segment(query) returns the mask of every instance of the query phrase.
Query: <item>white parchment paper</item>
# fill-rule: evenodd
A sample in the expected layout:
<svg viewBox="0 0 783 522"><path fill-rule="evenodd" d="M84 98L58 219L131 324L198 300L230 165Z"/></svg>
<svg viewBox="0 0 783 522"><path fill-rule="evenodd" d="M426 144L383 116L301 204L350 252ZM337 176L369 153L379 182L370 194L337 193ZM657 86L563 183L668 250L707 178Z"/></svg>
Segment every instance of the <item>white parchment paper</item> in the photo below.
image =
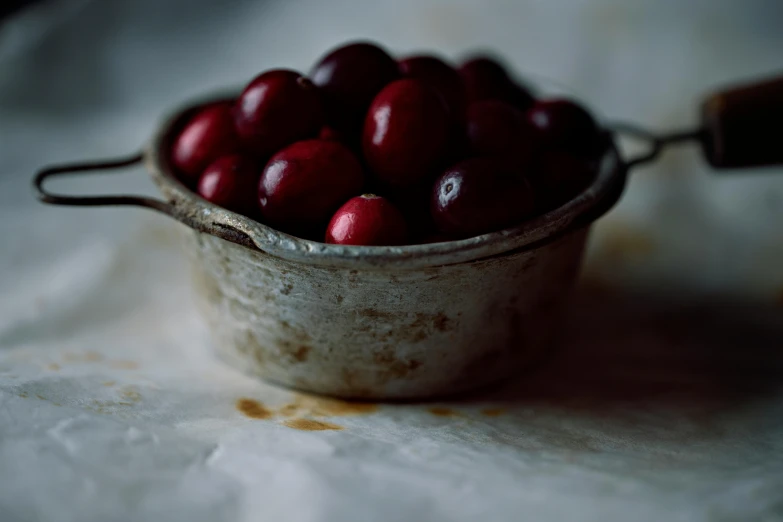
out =
<svg viewBox="0 0 783 522"><path fill-rule="evenodd" d="M698 95L721 82L770 72L780 65L782 5L774 1L730 2L577 1L541 2L233 2L57 2L23 13L0 28L0 506L1 521L364 521L368 520L713 521L783 520L783 242L783 178L780 171L715 178L691 149L674 152L636 174L621 204L596 228L586 271L556 355L533 373L472 397L444 403L355 406L299 395L259 382L224 366L212 356L208 334L191 303L188 271L178 245L178 224L140 210L50 208L34 203L27 184L35 169L46 163L121 155L137 149L171 105L214 88L241 83L263 68L285 65L304 69L327 47L351 37L374 37L401 51L434 47L452 55L479 45L501 49L517 67L569 85L607 117L638 120L658 129L693 124ZM153 191L140 168L125 175L67 182L73 192Z"/></svg>

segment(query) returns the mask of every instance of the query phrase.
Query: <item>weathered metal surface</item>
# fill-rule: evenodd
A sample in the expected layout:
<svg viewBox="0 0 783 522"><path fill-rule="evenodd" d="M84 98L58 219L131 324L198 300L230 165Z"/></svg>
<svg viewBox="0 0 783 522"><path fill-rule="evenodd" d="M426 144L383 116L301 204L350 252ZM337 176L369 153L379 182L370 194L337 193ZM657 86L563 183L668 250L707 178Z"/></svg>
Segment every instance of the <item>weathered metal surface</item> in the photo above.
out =
<svg viewBox="0 0 783 522"><path fill-rule="evenodd" d="M206 234L189 232L196 294L213 333L218 351L236 366L280 384L314 392L353 398L413 398L453 393L484 385L510 374L537 359L547 345L561 307L577 273L586 234L583 229L537 249L470 263L411 270L354 270L316 266L286 260L254 251Z"/></svg>
<svg viewBox="0 0 783 522"><path fill-rule="evenodd" d="M478 387L515 373L537 359L547 348L565 300L578 273L589 223L614 203L622 188L625 173L614 149L607 154L595 183L567 205L520 226L462 241L399 247L349 247L317 243L288 236L252 220L207 203L180 184L173 176L165 154L172 133L182 118L182 113L165 124L145 155L154 180L168 200L195 230L187 230L198 303L212 330L218 352L237 367L277 383L307 391L352 398L418 398L455 393Z"/></svg>

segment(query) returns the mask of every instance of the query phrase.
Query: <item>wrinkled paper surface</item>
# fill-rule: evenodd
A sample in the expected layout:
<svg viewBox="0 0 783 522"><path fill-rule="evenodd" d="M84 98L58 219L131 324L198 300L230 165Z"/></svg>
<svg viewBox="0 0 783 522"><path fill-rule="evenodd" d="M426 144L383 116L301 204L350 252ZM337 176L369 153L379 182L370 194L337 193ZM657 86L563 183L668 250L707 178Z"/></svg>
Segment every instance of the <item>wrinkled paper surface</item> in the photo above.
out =
<svg viewBox="0 0 783 522"><path fill-rule="evenodd" d="M148 138L163 112L194 95L243 82L259 70L281 64L304 69L327 47L349 37L372 36L403 52L433 47L453 54L477 46L499 47L515 65L571 86L607 117L633 119L658 129L694 124L698 96L722 82L772 71L779 65L781 5L773 1L692 3L688 8L673 2L421 2L234 2L177 2L53 2L17 16L0 30L0 238L0 521L15 521L420 520L770 521L783 519L783 242L783 177L780 172L715 177L692 149L676 151L635 174L620 206L604 219L595 232L587 266L557 353L533 373L460 401L421 404L355 405L300 395L256 381L218 362L194 307L177 224L139 209L72 209L47 207L34 202L27 185L34 170L47 163L125 155ZM154 192L140 168L128 173L52 184L75 192Z"/></svg>

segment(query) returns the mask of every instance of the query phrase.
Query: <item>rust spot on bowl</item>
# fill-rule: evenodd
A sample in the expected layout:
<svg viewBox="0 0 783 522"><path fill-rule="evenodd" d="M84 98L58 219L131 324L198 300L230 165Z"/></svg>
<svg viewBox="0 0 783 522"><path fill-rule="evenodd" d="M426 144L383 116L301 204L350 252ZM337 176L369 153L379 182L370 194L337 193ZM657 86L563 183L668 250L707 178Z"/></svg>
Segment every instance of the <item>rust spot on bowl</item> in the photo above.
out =
<svg viewBox="0 0 783 522"><path fill-rule="evenodd" d="M345 389L351 390L351 398L372 397L374 394L375 386L368 384L359 371L353 368L343 367L340 371L340 378Z"/></svg>
<svg viewBox="0 0 783 522"><path fill-rule="evenodd" d="M308 419L291 419L283 422L284 426L295 429L305 431L315 431L338 430L343 430L342 426L328 422Z"/></svg>
<svg viewBox="0 0 783 522"><path fill-rule="evenodd" d="M298 362L302 362L306 361L311 350L311 347L306 345L300 345L291 354L294 360Z"/></svg>
<svg viewBox="0 0 783 522"><path fill-rule="evenodd" d="M399 316L393 313L385 312L373 309L362 309L357 312L360 316L372 319L389 321L394 319Z"/></svg>
<svg viewBox="0 0 783 522"><path fill-rule="evenodd" d="M450 320L446 315L442 313L437 313L433 319L433 325L436 330L443 332L450 330Z"/></svg>
<svg viewBox="0 0 783 522"><path fill-rule="evenodd" d="M293 289L293 284L287 283L281 288L280 293L283 295L290 295Z"/></svg>
<svg viewBox="0 0 783 522"><path fill-rule="evenodd" d="M410 337L411 341L416 342L421 342L427 339L428 337L426 331L422 330L414 330L413 332L412 330Z"/></svg>
<svg viewBox="0 0 783 522"><path fill-rule="evenodd" d="M61 368L60 364L52 363L47 365L47 369L51 371L59 371Z"/></svg>
<svg viewBox="0 0 783 522"><path fill-rule="evenodd" d="M298 363L306 361L312 349L310 345L302 343L298 341L293 341L286 339L278 339L275 344L278 348L281 357L293 363Z"/></svg>
<svg viewBox="0 0 783 522"><path fill-rule="evenodd" d="M274 414L259 402L255 400L247 398L241 398L236 401L236 409L249 418L258 419L269 419Z"/></svg>
<svg viewBox="0 0 783 522"><path fill-rule="evenodd" d="M418 312L414 314L388 312L375 309L362 309L355 312L359 315L373 321L361 323L356 326L356 330L366 332L375 340L382 342L391 342L400 341L414 343L424 342L433 334L439 332L447 332L454 329L454 322L441 312L435 313L428 313Z"/></svg>
<svg viewBox="0 0 783 522"><path fill-rule="evenodd" d="M266 351L264 347L259 342L255 336L250 331L245 331L244 333L235 338L236 349L243 354L252 357L256 361L259 366L264 366L265 362L265 358L264 355Z"/></svg>
<svg viewBox="0 0 783 522"><path fill-rule="evenodd" d="M387 370L390 377L395 378L403 378L407 376L413 371L420 367L422 363L416 359L404 360L397 357L393 346L386 346L373 355L374 362Z"/></svg>

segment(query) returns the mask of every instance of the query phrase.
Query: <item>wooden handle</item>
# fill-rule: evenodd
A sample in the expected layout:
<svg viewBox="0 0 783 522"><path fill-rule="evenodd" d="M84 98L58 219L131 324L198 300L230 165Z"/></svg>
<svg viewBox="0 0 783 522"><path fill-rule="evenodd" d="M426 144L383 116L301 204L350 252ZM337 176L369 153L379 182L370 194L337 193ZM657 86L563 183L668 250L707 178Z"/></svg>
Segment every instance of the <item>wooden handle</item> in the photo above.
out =
<svg viewBox="0 0 783 522"><path fill-rule="evenodd" d="M704 128L703 147L707 161L714 167L719 169L777 165L783 165L783 76L752 84L740 86L712 94L705 100L702 109L702 123Z"/></svg>

